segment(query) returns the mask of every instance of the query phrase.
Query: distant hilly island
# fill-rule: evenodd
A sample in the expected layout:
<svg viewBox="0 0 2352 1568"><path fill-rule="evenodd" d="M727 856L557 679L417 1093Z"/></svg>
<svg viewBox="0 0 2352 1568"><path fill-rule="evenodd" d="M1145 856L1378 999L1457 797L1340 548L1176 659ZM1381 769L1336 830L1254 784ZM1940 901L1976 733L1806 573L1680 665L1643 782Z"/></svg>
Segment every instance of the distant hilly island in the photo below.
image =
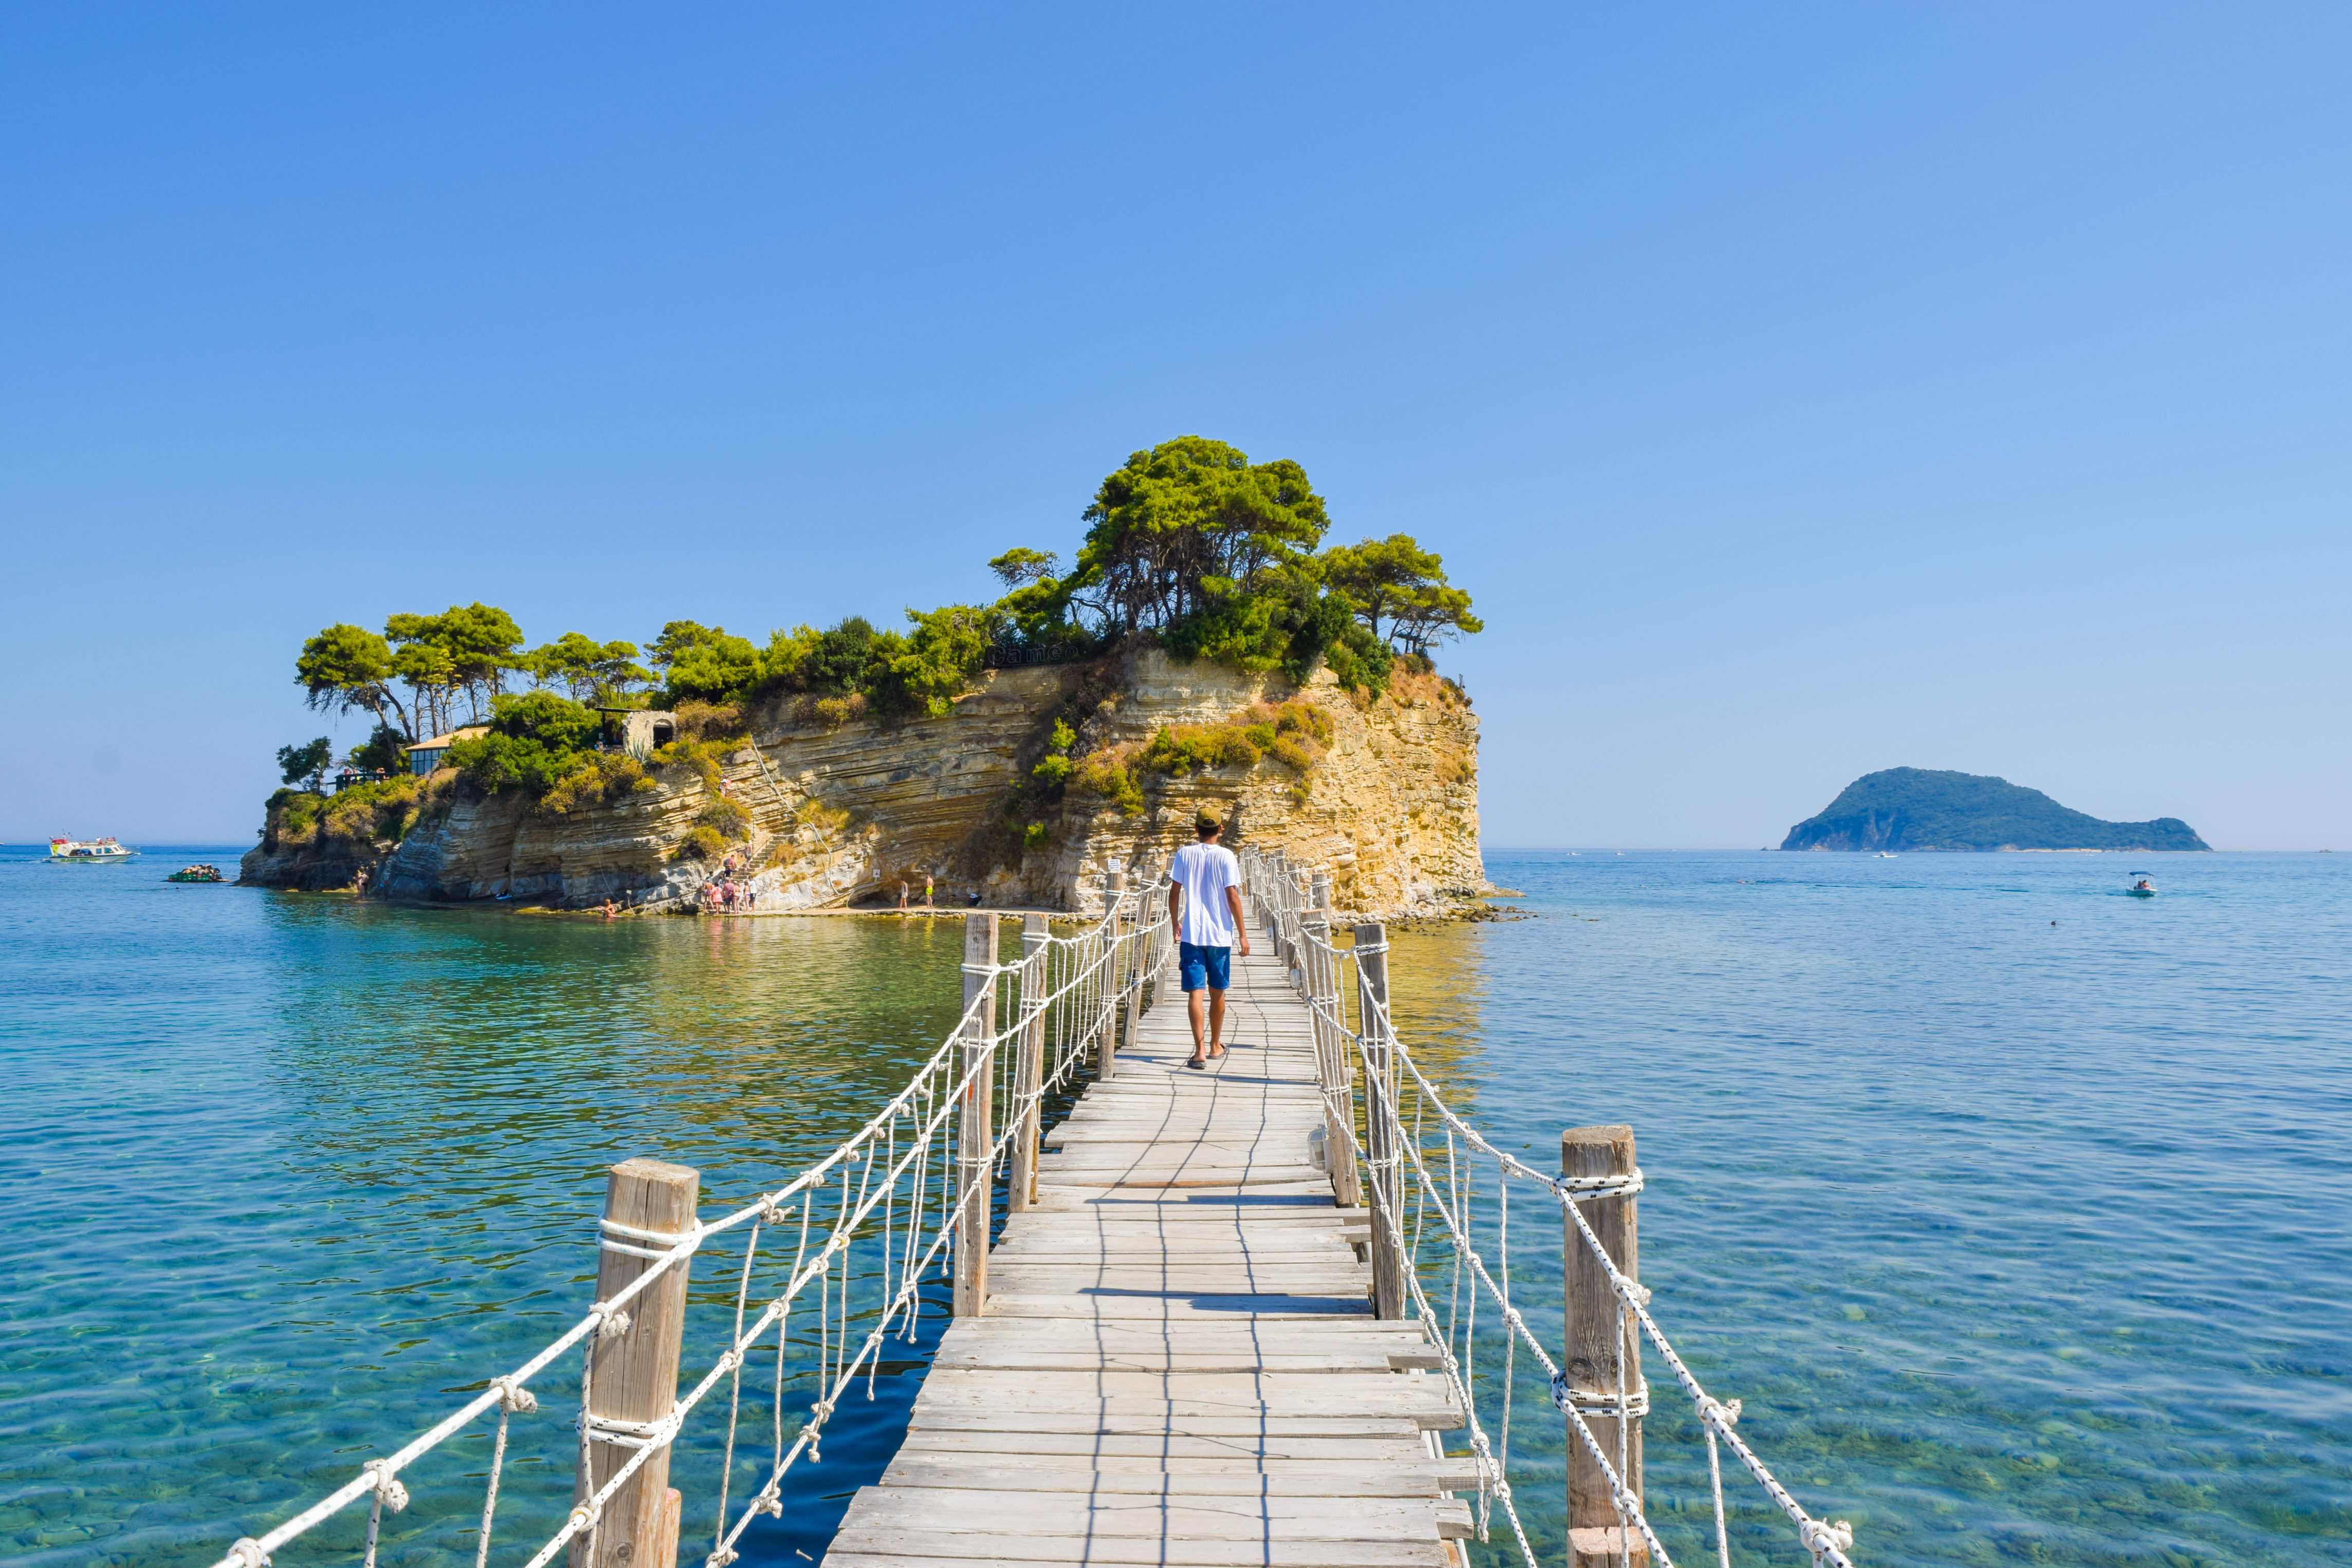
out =
<svg viewBox="0 0 2352 1568"><path fill-rule="evenodd" d="M2210 847L2183 821L2170 816L2140 823L2110 823L2063 806L2043 793L1991 776L1902 767L1868 773L1846 787L1822 812L1793 826L1780 849L1844 851L2209 850Z"/></svg>

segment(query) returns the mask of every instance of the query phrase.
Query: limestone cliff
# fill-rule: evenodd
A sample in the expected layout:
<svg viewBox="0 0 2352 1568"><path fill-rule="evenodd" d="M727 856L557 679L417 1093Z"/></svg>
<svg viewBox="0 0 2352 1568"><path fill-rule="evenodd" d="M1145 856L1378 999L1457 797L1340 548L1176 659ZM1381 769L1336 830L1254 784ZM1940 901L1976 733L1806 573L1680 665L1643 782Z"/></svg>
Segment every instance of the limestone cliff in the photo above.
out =
<svg viewBox="0 0 2352 1568"><path fill-rule="evenodd" d="M1204 662L1180 665L1155 650L1090 665L985 671L944 718L830 725L784 705L753 715L751 732L723 762L721 788L751 815L752 829L738 847L760 870L761 908L786 910L894 900L903 879L919 900L925 873L937 877L941 905L960 905L975 890L988 902L1095 910L1112 864L1160 863L1187 837L1197 805L1214 801L1231 823L1226 842L1279 847L1333 870L1339 906L1375 913L1431 912L1486 885L1478 846L1475 718L1457 689L1401 668L1388 695L1369 700L1340 689L1322 672L1299 691L1277 675L1252 676ZM419 819L380 868L375 887L393 899L450 900L499 899L580 909L606 900L645 910L686 908L713 867L677 857L709 787L687 768L659 771L656 788L608 805L552 816L515 796L449 801ZM1260 703L1298 696L1328 715L1330 737L1306 776L1275 758L1148 781L1138 813L1076 788L1032 805L1025 821L1009 820L1006 808L1045 752L1056 719L1074 725L1083 752L1142 745L1161 727L1226 723ZM249 856L247 880L267 877Z"/></svg>

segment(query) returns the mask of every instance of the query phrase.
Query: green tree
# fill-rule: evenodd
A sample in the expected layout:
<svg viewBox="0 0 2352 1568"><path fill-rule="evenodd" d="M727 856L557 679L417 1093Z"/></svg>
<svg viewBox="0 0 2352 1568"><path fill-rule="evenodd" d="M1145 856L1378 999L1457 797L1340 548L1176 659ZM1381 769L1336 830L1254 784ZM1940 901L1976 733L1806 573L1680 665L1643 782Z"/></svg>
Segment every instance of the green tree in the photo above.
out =
<svg viewBox="0 0 2352 1568"><path fill-rule="evenodd" d="M989 561L988 565L1010 589L1017 589L1028 584L1054 580L1058 563L1058 554L1024 548L1016 548Z"/></svg>
<svg viewBox="0 0 2352 1568"><path fill-rule="evenodd" d="M393 659L393 668L411 691L411 702L420 728L427 737L446 733L452 727L453 699L459 686L456 662L445 646L424 636L418 626L429 617L394 616L387 624L388 629L398 627L419 634L397 647Z"/></svg>
<svg viewBox="0 0 2352 1568"><path fill-rule="evenodd" d="M587 707L550 690L494 697L488 732L453 744L446 761L488 795L518 789L536 798L586 764L600 731L599 717Z"/></svg>
<svg viewBox="0 0 2352 1568"><path fill-rule="evenodd" d="M309 779L310 794L322 794L326 771L333 761L333 747L329 737L321 736L303 745L280 747L276 753L284 784L292 787Z"/></svg>
<svg viewBox="0 0 2352 1568"><path fill-rule="evenodd" d="M1335 546L1321 556L1325 584L1350 604L1376 640L1399 643L1418 653L1445 637L1481 632L1484 624L1471 612L1471 595L1448 584L1440 555L1422 549L1412 536L1400 532L1381 540L1366 539L1355 546Z"/></svg>
<svg viewBox="0 0 2352 1568"><path fill-rule="evenodd" d="M1328 527L1326 509L1298 463L1284 460L1253 465L1244 453L1223 442L1189 435L1136 454L1104 480L1084 515L1091 526L1072 574L1055 586L1063 600L1093 614L1114 635L1170 628L1258 589L1265 574L1306 560Z"/></svg>
<svg viewBox="0 0 2352 1568"><path fill-rule="evenodd" d="M885 660L898 650L893 647L877 648L883 637L864 616L850 616L816 637L797 666L798 689L820 695L838 696L866 689L877 657Z"/></svg>
<svg viewBox="0 0 2352 1568"><path fill-rule="evenodd" d="M530 651L523 659L530 674L541 684L560 687L575 700L593 706L619 706L629 692L652 681L651 674L633 662L640 653L635 644L619 640L602 644L577 632L567 632L555 641Z"/></svg>
<svg viewBox="0 0 2352 1568"><path fill-rule="evenodd" d="M493 699L504 692L507 672L529 669L520 627L506 611L477 602L469 605L454 605L439 615L397 614L387 619L384 634L395 650L394 669L415 694L419 721L439 734L454 723L456 696L466 695L473 722L480 723Z"/></svg>
<svg viewBox="0 0 2352 1568"><path fill-rule="evenodd" d="M308 706L322 711L343 712L362 708L374 715L379 724L394 727L411 739L416 738L408 713L391 689L398 674L393 651L383 637L351 624L331 625L305 643L297 661L297 681L306 688Z"/></svg>
<svg viewBox="0 0 2352 1568"><path fill-rule="evenodd" d="M671 706L687 700L730 703L745 696L763 679L764 664L761 649L748 639L725 633L724 627L706 627L688 620L666 623L661 635L648 649L651 663L665 674L666 701Z"/></svg>
<svg viewBox="0 0 2352 1568"><path fill-rule="evenodd" d="M363 744L352 749L347 759L352 767L364 771L397 774L410 771L404 749L409 738L385 725L378 724Z"/></svg>
<svg viewBox="0 0 2352 1568"><path fill-rule="evenodd" d="M952 710L952 700L983 661L988 649L1003 628L1003 614L987 606L950 605L929 612L905 611L915 629L894 649L883 651L879 637L875 643L887 669L887 680L879 682L884 710L942 716Z"/></svg>

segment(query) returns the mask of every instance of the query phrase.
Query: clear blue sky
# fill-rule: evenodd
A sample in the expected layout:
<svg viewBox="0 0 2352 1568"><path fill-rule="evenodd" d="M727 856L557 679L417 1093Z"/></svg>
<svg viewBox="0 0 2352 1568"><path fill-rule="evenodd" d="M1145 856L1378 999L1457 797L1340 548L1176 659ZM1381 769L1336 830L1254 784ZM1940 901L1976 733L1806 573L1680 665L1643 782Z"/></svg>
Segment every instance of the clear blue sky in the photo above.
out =
<svg viewBox="0 0 2352 1568"><path fill-rule="evenodd" d="M1525 7L16 6L0 47L0 510L7 542L0 838L74 833L249 843L278 746L319 732L289 678L294 650L320 625L481 599L508 606L536 642L567 630L640 640L680 616L745 632L983 596L986 557L1013 543L1070 550L1093 485L1132 449L1192 431L1306 464L1346 538L1407 529L1441 552L1491 628L1448 656L1483 713L1488 843L1679 846L1769 844L1860 773L1897 763L1999 773L2108 818L2181 815L2221 847L2352 847L2352 11L2322 5L1597 6Z"/></svg>

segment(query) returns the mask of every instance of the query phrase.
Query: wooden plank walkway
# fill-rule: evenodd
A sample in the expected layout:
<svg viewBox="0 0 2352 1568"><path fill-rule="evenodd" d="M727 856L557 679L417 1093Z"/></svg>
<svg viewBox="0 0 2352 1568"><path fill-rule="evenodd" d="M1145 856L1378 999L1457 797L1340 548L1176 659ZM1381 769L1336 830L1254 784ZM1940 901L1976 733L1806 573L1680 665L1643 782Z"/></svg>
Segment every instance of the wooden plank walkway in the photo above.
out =
<svg viewBox="0 0 2352 1568"><path fill-rule="evenodd" d="M1469 1460L1435 1458L1425 1434L1459 1427L1463 1418L1442 1376L1413 1374L1439 1363L1420 1325L1372 1318L1367 1269L1351 1245L1365 1234L1361 1212L1336 1208L1328 1181L1309 1163L1308 1133L1321 1120L1308 1014L1260 939L1254 957L1234 960L1227 1055L1204 1072L1181 1067L1192 1047L1181 993L1149 1012L1111 1080L1092 1085L1066 1121L1045 1135L1037 1208L1012 1217L991 1258L986 1314L950 1327L913 1411L903 1447L878 1484L860 1489L824 1561L834 1568L935 1568L943 1561L1022 1565L1095 1563L1320 1568L1438 1568L1462 1561L1446 1542L1471 1533L1469 1507L1443 1494L1476 1484Z"/></svg>

